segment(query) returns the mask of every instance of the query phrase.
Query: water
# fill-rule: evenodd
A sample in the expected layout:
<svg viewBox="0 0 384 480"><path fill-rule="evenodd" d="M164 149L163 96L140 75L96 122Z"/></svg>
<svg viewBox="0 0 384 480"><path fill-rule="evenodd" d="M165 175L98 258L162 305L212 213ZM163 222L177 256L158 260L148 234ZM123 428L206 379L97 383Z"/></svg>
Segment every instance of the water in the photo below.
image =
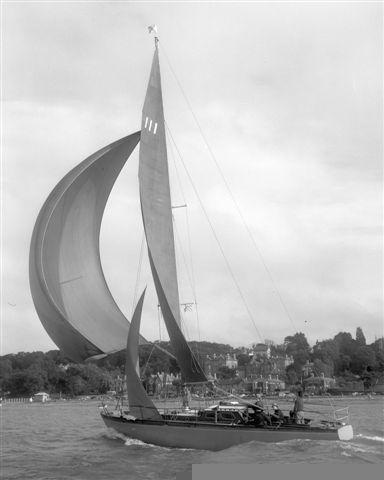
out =
<svg viewBox="0 0 384 480"><path fill-rule="evenodd" d="M52 480L125 479L129 480L154 479L174 479L177 472L185 471L193 463L345 463L384 463L383 412L383 396L370 400L363 398L343 399L351 406L351 419L355 434L353 441L347 443L339 442L300 440L269 444L253 442L218 452L162 448L127 439L107 429L99 416L98 401L82 401L55 402L44 404L5 404L1 407L2 455L2 476L4 480L25 479ZM321 409L313 399L306 409Z"/></svg>

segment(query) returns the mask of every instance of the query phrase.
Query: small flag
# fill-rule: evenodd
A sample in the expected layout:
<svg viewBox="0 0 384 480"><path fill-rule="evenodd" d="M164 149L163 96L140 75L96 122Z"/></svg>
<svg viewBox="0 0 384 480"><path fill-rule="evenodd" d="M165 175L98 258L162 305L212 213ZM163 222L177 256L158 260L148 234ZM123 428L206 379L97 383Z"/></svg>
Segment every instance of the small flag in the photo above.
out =
<svg viewBox="0 0 384 480"><path fill-rule="evenodd" d="M155 25L150 25L152 26L148 26L148 31L150 34L153 33L157 34L157 26Z"/></svg>

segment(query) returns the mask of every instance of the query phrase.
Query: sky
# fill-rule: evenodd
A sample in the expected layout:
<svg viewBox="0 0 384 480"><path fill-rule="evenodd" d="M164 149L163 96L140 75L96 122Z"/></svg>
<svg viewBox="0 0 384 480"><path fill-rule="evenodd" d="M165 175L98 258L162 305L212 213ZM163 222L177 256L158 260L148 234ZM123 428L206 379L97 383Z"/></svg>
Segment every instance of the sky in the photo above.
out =
<svg viewBox="0 0 384 480"><path fill-rule="evenodd" d="M98 149L138 129L154 46L146 26L157 24L160 40L160 56L166 122L175 144L169 138L168 149L173 205L188 205L174 210L177 259L181 303L198 302L191 310L183 313L184 332L189 340L204 340L245 346L268 339L278 342L298 331L304 332L310 343L332 337L341 330L354 334L360 325L369 343L383 335L382 272L382 52L382 7L381 3L293 2L198 2L4 2L2 6L2 266L1 354L56 349L37 317L29 289L28 270L29 246L34 223L46 196L68 171ZM137 182L138 148L115 184L104 215L100 240L103 269L111 291L123 313L130 319L136 291L148 286L141 333L150 340L167 339L164 326L158 321L157 302L146 255L138 275L142 230Z"/></svg>

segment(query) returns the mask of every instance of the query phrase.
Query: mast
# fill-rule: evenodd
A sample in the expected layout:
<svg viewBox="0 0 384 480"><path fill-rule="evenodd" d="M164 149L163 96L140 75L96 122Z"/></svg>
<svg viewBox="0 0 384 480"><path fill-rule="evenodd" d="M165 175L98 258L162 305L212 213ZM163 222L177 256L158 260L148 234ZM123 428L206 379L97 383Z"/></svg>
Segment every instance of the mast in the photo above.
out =
<svg viewBox="0 0 384 480"><path fill-rule="evenodd" d="M181 330L180 306L177 276L174 237L166 141L159 59L159 39L155 35L155 48L147 90L142 113L142 124L139 159L139 176L141 208L151 270L159 302L170 340L183 375L186 382L199 382L208 380L189 347ZM150 33L157 32L154 26L149 28Z"/></svg>

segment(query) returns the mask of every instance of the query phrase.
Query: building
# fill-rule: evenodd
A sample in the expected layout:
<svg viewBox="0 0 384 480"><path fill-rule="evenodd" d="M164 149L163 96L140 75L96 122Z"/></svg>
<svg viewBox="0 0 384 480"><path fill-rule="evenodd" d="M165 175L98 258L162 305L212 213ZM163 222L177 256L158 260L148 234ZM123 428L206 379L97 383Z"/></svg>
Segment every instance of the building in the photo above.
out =
<svg viewBox="0 0 384 480"><path fill-rule="evenodd" d="M330 389L332 389L336 386L336 382L334 378L325 377L324 375L316 376L313 375L303 380L305 391L306 393L311 394L317 395L325 393Z"/></svg>
<svg viewBox="0 0 384 480"><path fill-rule="evenodd" d="M284 368L285 368L290 365L294 363L294 360L292 356L285 355L284 362Z"/></svg>
<svg viewBox="0 0 384 480"><path fill-rule="evenodd" d="M262 351L261 355L250 355L251 360L248 364L238 367L238 373L241 378L254 379L261 376L264 377L268 377L268 375L277 376L281 378L285 375L286 369L287 366L293 363L293 357L285 355L284 356L276 355L268 355L268 351L261 347L258 351Z"/></svg>
<svg viewBox="0 0 384 480"><path fill-rule="evenodd" d="M285 382L276 376L268 375L267 377L263 377L263 376L253 379L252 384L253 382L253 392L262 394L271 395L277 395L281 391L285 390Z"/></svg>
<svg viewBox="0 0 384 480"><path fill-rule="evenodd" d="M236 354L233 354L232 357L229 353L226 355L226 359L225 366L231 369L237 369L238 367L238 361L236 358Z"/></svg>
<svg viewBox="0 0 384 480"><path fill-rule="evenodd" d="M171 373L162 372L158 372L156 375L154 374L149 375L143 379L142 383L148 395L155 396L174 396L178 394L179 388L181 384L181 379L180 375L175 375Z"/></svg>
<svg viewBox="0 0 384 480"><path fill-rule="evenodd" d="M213 354L211 355L207 355L204 359L204 369L206 374L213 377L216 377L217 372L220 367L226 366L226 356L221 354L219 355Z"/></svg>
<svg viewBox="0 0 384 480"><path fill-rule="evenodd" d="M307 360L306 364L302 367L303 376L305 377L309 377L312 373L313 376L314 372L314 363L313 363L308 360Z"/></svg>
<svg viewBox="0 0 384 480"><path fill-rule="evenodd" d="M50 397L48 393L42 392L38 392L40 393L36 393L33 397L33 401L36 402L44 403L50 400Z"/></svg>
<svg viewBox="0 0 384 480"><path fill-rule="evenodd" d="M270 345L263 344L261 343L257 343L253 350L254 356L254 358L259 357L270 358L271 354L271 352Z"/></svg>
<svg viewBox="0 0 384 480"><path fill-rule="evenodd" d="M384 377L380 378L379 378L376 384L372 387L372 391L376 393L384 394Z"/></svg>

